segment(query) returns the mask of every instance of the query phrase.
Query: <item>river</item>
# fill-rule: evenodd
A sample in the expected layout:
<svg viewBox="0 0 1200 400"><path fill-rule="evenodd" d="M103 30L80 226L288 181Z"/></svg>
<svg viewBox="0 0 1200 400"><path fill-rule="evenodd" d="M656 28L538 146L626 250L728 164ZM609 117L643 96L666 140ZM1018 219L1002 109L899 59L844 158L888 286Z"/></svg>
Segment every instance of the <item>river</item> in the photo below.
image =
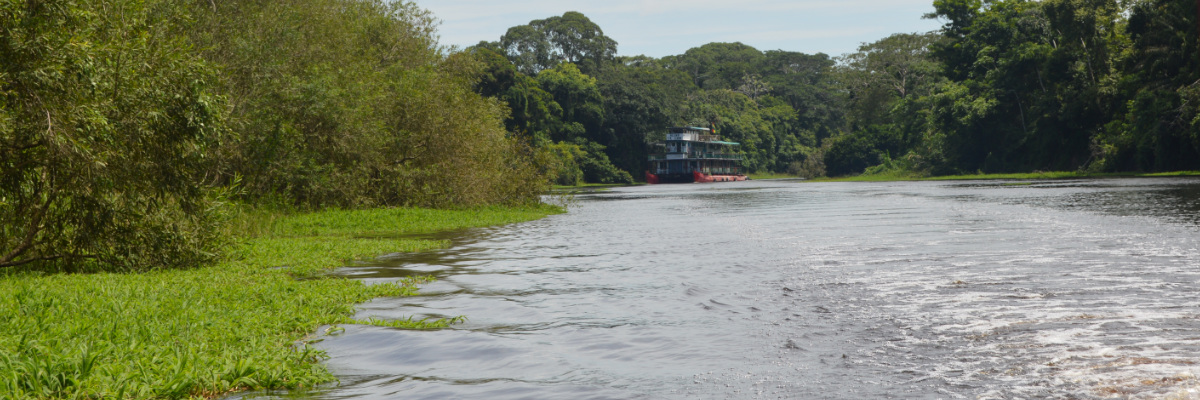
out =
<svg viewBox="0 0 1200 400"><path fill-rule="evenodd" d="M406 318L467 316L467 322L442 331L412 331L354 325L320 343L342 384L303 395L315 399L369 398L604 399L983 399L1200 398L1200 270L1200 178L1143 178L1135 179L857 183L811 183L783 180L628 187L577 195L568 213L532 222L454 233L452 249L392 256L342 271L369 282L425 273L439 278L415 297L379 299L363 306L359 317Z"/></svg>

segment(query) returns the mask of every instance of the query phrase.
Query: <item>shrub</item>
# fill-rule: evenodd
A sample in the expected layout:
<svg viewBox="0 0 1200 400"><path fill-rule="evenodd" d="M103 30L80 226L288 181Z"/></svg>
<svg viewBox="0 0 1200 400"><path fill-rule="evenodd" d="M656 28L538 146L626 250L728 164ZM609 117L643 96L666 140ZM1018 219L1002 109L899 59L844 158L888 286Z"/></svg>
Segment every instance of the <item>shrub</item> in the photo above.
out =
<svg viewBox="0 0 1200 400"><path fill-rule="evenodd" d="M21 266L63 270L88 269L83 261L125 271L156 266L190 267L212 257L217 210L202 182L208 160L204 155L221 132L222 98L211 93L212 67L191 53L186 39L178 35L181 14L174 3L107 1L81 2L51 0L40 2L0 2L0 89L0 269Z"/></svg>

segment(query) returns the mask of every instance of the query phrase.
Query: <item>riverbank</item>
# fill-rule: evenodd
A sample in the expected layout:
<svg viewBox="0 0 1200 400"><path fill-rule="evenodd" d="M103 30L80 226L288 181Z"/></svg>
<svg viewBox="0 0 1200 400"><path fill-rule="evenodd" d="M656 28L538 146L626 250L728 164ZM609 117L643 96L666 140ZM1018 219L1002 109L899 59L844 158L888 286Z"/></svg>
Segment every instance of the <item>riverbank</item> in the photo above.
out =
<svg viewBox="0 0 1200 400"><path fill-rule="evenodd" d="M434 329L448 326L454 320L353 320L356 305L376 297L412 295L426 278L413 278L390 284L365 285L361 281L328 277L324 273L356 259L367 259L386 253L419 251L447 246L445 241L410 238L419 234L528 221L562 211L557 208L547 206L523 209L487 208L455 211L417 209L335 210L290 215L245 209L230 227L238 234L224 260L209 267L187 270L167 270L136 274L12 274L0 276L0 392L3 398L170 398L213 397L248 389L294 389L314 386L335 379L319 362L325 355L307 345L318 340L317 328L342 324L370 324L412 329Z"/></svg>
<svg viewBox="0 0 1200 400"><path fill-rule="evenodd" d="M1130 177L1158 177L1181 176L1200 176L1200 171L1182 171L1155 173L1104 173L1064 172L1052 172L1015 173L1009 174L980 174L936 176L921 176L912 174L896 173L889 173L831 178L815 178L808 181L813 182L874 182L897 181L933 181L956 180L1039 180L1062 179L1103 178Z"/></svg>
<svg viewBox="0 0 1200 400"><path fill-rule="evenodd" d="M600 183L582 183L577 185L555 185L550 188L554 191L561 191L565 190L569 191L573 190L602 189L618 187L636 186L645 185L645 183L634 183L630 184L622 183L614 183L610 184Z"/></svg>
<svg viewBox="0 0 1200 400"><path fill-rule="evenodd" d="M783 173L774 173L769 172L765 173L752 173L746 175L752 180L782 179L800 179L799 176Z"/></svg>

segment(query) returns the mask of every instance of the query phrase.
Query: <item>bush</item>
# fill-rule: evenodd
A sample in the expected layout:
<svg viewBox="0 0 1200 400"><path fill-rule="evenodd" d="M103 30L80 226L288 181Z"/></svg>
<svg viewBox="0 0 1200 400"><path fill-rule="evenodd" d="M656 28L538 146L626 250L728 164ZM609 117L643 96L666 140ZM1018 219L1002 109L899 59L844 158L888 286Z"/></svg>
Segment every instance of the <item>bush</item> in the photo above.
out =
<svg viewBox="0 0 1200 400"><path fill-rule="evenodd" d="M824 162L829 176L841 176L861 173L868 167L879 164L885 160L888 154L897 154L903 146L900 133L891 125L873 125L862 131L844 135L834 139L824 154Z"/></svg>
<svg viewBox="0 0 1200 400"><path fill-rule="evenodd" d="M548 155L547 159L544 163L551 181L556 185L569 186L576 186L583 182L583 173L576 158L581 156L583 152L578 145L566 143L555 143L544 147Z"/></svg>
<svg viewBox="0 0 1200 400"><path fill-rule="evenodd" d="M83 2L52 0L40 2L5 2L0 5L0 88L0 268L25 267L71 271L98 267L122 270L195 266L213 256L217 210L202 182L208 162L205 154L221 133L222 98L211 93L212 67L189 52L189 43L179 35L181 12L174 3L107 1Z"/></svg>
<svg viewBox="0 0 1200 400"><path fill-rule="evenodd" d="M822 177L826 176L826 168L824 164L824 156L823 149L818 149L811 152L811 154L806 154L803 161L794 161L788 164L787 174L802 177L808 179Z"/></svg>
<svg viewBox="0 0 1200 400"><path fill-rule="evenodd" d="M632 176L627 172L613 165L604 151L605 147L596 143L581 138L572 143L557 143L546 146L546 150L551 154L550 159L545 168L549 170L549 175L554 184L568 186L573 186L584 182L591 183L614 184L618 183L627 184L633 183Z"/></svg>
<svg viewBox="0 0 1200 400"><path fill-rule="evenodd" d="M605 152L605 146L592 142L577 138L576 142L583 151L577 158L585 181L591 183L616 184L629 184L633 183L633 178L628 172L621 169L612 164Z"/></svg>
<svg viewBox="0 0 1200 400"><path fill-rule="evenodd" d="M244 1L210 9L208 1L191 3L198 21L191 35L206 57L225 71L220 84L233 104L228 123L234 133L215 154L222 167L212 172L226 183L241 175L248 201L283 197L304 208L389 206L394 205L449 207L537 202L546 180L533 165L529 151L505 132L502 117L508 112L497 100L483 98L472 90L484 66L472 56L442 53L436 42L436 19L410 2L331 0L302 0L293 2Z"/></svg>

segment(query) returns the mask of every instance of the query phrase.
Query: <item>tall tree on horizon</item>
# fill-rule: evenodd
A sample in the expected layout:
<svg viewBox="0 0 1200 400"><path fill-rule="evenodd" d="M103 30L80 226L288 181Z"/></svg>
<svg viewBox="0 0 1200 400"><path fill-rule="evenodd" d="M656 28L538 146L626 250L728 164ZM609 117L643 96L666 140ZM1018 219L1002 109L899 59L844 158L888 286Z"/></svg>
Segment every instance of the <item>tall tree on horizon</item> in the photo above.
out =
<svg viewBox="0 0 1200 400"><path fill-rule="evenodd" d="M617 50L617 42L604 34L601 28L580 12L570 11L558 16L531 21L529 24L512 27L501 37L498 48L503 49L521 72L533 76L564 62L575 64L586 74L591 75L596 73L607 64L613 61Z"/></svg>

